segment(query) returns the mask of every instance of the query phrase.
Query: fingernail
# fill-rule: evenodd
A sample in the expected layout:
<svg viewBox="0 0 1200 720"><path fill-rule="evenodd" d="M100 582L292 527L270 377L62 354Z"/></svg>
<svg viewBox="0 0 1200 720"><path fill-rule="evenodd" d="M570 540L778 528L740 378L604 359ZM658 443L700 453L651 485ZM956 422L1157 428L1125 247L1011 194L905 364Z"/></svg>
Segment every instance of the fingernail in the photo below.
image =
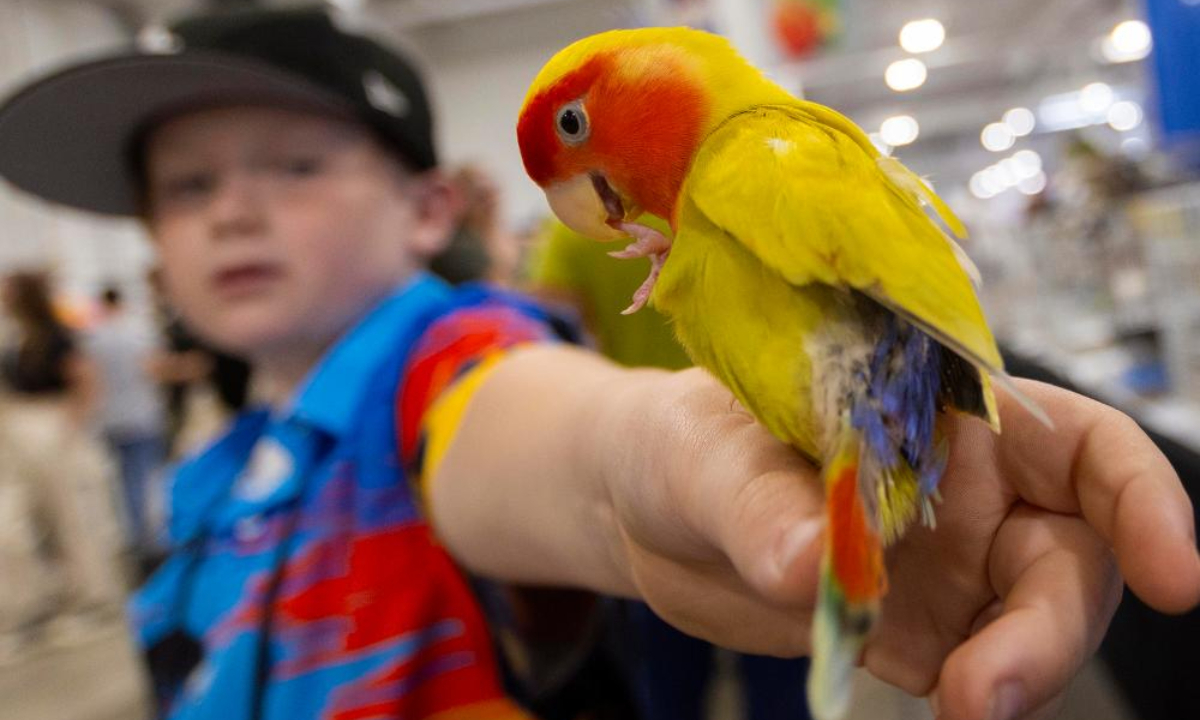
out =
<svg viewBox="0 0 1200 720"><path fill-rule="evenodd" d="M776 556L777 560L779 575L783 577L797 557L812 543L822 530L824 523L823 518L803 521L786 532L779 541L779 550Z"/></svg>
<svg viewBox="0 0 1200 720"><path fill-rule="evenodd" d="M1006 681L998 687L991 701L987 720L1015 720L1023 709L1024 703L1024 693L1020 683L1016 681Z"/></svg>

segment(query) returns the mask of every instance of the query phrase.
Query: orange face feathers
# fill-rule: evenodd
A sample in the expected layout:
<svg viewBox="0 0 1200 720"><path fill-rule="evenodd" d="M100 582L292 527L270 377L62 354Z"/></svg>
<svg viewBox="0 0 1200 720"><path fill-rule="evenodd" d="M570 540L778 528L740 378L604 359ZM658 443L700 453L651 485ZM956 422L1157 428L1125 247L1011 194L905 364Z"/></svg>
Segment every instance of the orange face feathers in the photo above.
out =
<svg viewBox="0 0 1200 720"><path fill-rule="evenodd" d="M581 174L600 174L621 194L639 207L667 218L702 134L710 104L702 85L663 55L665 63L648 72L636 49L598 53L528 99L518 124L518 138L527 172L543 188ZM576 141L566 130L574 129L579 122L585 123L586 136ZM569 105L581 116L562 117ZM643 65L635 71L628 63Z"/></svg>
<svg viewBox="0 0 1200 720"><path fill-rule="evenodd" d="M696 153L711 130L730 115L758 104L794 100L741 58L725 38L688 28L645 28L607 32L580 40L556 54L539 73L528 94L518 122L518 139L527 172L545 192L557 216L577 231L594 238L614 239L623 236L611 228L618 221L635 219L643 210L672 221L679 194Z"/></svg>

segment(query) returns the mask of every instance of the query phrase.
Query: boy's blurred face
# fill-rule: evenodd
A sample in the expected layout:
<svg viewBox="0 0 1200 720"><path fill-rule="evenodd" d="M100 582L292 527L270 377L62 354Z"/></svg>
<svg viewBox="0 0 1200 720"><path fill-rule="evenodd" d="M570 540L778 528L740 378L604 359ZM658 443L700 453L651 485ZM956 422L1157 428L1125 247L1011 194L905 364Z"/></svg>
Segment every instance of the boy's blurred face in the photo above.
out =
<svg viewBox="0 0 1200 720"><path fill-rule="evenodd" d="M151 133L146 145L147 222L157 244L169 297L192 327L219 347L259 361L295 355L315 358L379 299L426 263L445 238L450 220L442 185L436 181L408 175L366 128L350 121L276 108L239 106L193 112L164 122Z"/></svg>

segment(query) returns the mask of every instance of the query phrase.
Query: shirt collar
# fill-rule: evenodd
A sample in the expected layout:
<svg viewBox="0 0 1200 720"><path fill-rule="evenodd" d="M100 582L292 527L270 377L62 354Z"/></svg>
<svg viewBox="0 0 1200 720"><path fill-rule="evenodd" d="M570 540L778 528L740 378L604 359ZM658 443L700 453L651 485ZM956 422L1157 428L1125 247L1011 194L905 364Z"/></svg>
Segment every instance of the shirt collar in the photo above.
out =
<svg viewBox="0 0 1200 720"><path fill-rule="evenodd" d="M338 341L321 359L297 392L286 416L311 424L337 437L341 437L350 431L358 410L378 372L388 360L394 358L405 342L413 342L411 334L449 300L452 291L444 282L426 273L419 273L373 309Z"/></svg>

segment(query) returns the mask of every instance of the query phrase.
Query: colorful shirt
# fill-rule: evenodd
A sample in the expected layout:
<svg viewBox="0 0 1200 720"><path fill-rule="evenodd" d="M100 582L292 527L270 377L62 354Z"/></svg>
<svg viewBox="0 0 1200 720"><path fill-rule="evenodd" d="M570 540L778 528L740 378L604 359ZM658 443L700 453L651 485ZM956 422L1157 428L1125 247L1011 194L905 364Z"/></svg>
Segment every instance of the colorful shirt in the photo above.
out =
<svg viewBox="0 0 1200 720"><path fill-rule="evenodd" d="M403 465L419 459L421 421L426 408L464 372L514 345L553 339L542 311L525 301L478 287L456 291L422 274L376 308L327 353L287 409L273 414L258 409L241 414L226 435L177 470L172 488L170 534L177 551L131 602L133 623L147 648L182 633L198 641L201 659L174 692L167 714L175 720L428 718L520 718L526 716L504 696L486 622L466 579L431 534Z"/></svg>

